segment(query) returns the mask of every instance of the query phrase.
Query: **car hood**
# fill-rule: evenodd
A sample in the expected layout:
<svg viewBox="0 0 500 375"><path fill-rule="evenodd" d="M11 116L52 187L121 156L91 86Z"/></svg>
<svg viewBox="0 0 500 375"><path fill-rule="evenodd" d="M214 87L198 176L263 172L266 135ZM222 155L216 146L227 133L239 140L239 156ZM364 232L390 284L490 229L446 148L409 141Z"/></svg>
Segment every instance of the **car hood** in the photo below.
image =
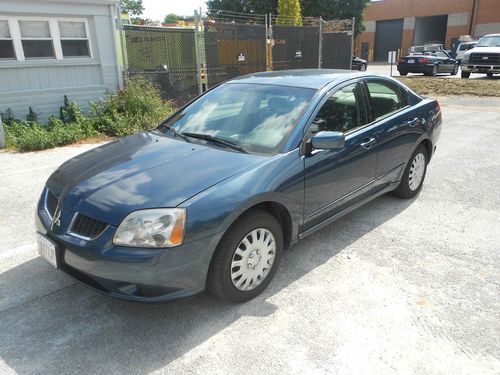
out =
<svg viewBox="0 0 500 375"><path fill-rule="evenodd" d="M58 168L47 181L47 187L59 199L62 209L79 212L117 226L125 216L137 209L161 207L175 207L191 197L213 185L258 163L267 158L263 156L239 153L185 141L158 134L146 132L123 138L89 151L69 160Z"/></svg>
<svg viewBox="0 0 500 375"><path fill-rule="evenodd" d="M471 49L467 51L466 51L465 55L469 55L472 53L500 53L500 47L475 47Z"/></svg>

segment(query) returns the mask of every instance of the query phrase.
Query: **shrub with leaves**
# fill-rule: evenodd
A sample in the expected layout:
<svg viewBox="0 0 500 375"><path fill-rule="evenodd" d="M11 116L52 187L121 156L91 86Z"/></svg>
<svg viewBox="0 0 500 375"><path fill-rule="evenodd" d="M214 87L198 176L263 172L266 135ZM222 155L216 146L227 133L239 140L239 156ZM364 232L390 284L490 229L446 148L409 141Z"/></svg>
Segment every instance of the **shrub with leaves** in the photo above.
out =
<svg viewBox="0 0 500 375"><path fill-rule="evenodd" d="M47 124L38 123L36 114L31 107L25 121L16 120L12 112L9 108L2 116L5 126L7 146L22 151L30 151L41 150L65 145L101 135L116 136L122 136L153 128L175 110L170 102L164 102L157 88L143 78L136 78L129 81L126 89L116 94L111 94L97 103L91 103L91 112L89 116L85 116L80 107L65 96L63 105L60 109L59 118L51 116Z"/></svg>
<svg viewBox="0 0 500 375"><path fill-rule="evenodd" d="M139 77L128 81L126 89L114 95L110 95L103 100L97 103L93 103L90 116L94 123L94 128L101 133L111 136L122 136L131 134L152 128L159 124L160 122L173 113L174 108L171 102L166 102L162 99L158 88L143 78Z"/></svg>

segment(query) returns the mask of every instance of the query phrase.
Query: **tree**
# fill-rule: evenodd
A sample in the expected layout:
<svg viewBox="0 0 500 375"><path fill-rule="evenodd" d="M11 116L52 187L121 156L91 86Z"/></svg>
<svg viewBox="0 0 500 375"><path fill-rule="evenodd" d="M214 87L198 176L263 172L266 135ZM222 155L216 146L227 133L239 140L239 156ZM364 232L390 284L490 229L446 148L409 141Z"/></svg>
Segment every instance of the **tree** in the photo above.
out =
<svg viewBox="0 0 500 375"><path fill-rule="evenodd" d="M171 13L171 14L166 15L164 19L164 23L176 23L180 18L181 17L175 14Z"/></svg>
<svg viewBox="0 0 500 375"><path fill-rule="evenodd" d="M370 0L301 0L302 10L304 16L308 16L317 17L322 16L324 20L343 19L352 19L354 16L356 20L355 29L355 35L364 30L362 23L363 18L363 13Z"/></svg>
<svg viewBox="0 0 500 375"><path fill-rule="evenodd" d="M277 23L279 24L302 25L302 21L301 8L299 0L278 0L278 14Z"/></svg>
<svg viewBox="0 0 500 375"><path fill-rule="evenodd" d="M278 0L207 0L207 4L209 13L213 13L219 10L244 13L251 13L264 14L271 13L276 14L277 8L277 4Z"/></svg>
<svg viewBox="0 0 500 375"><path fill-rule="evenodd" d="M131 17L132 15L137 16L142 14L144 10L143 4L143 0L120 0L120 6L122 13L128 13Z"/></svg>

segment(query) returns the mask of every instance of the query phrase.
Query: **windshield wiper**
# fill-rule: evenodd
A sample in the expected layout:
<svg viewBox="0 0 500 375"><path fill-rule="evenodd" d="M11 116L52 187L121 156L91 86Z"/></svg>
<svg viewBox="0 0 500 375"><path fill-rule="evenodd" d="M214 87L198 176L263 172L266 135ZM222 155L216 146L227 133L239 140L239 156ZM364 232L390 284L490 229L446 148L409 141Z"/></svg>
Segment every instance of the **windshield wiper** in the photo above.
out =
<svg viewBox="0 0 500 375"><path fill-rule="evenodd" d="M186 136L181 133L178 132L172 128L168 126L164 126L163 128L171 132L176 137L178 137L189 143L192 143L192 141ZM157 128L155 129L150 130L152 131L162 133L164 133L163 132L157 129Z"/></svg>
<svg viewBox="0 0 500 375"><path fill-rule="evenodd" d="M227 140L207 134L197 133L187 132L183 132L182 135L185 136L204 140L219 144L238 151L242 153L249 153L241 147L239 146L235 143L228 140Z"/></svg>

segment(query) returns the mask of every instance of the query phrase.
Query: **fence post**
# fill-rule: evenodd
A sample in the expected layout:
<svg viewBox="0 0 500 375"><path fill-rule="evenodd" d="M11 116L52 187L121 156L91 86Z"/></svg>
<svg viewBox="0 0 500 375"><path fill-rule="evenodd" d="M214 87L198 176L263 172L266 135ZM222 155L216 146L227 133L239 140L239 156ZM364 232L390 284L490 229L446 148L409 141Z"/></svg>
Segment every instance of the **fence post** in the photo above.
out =
<svg viewBox="0 0 500 375"><path fill-rule="evenodd" d="M354 54L354 44L355 26L355 17L352 18L351 36L351 54L349 59L350 63L350 69L348 70L352 70L352 57Z"/></svg>
<svg viewBox="0 0 500 375"><path fill-rule="evenodd" d="M123 87L125 87L127 83L128 76L127 57L126 53L124 35L123 36L124 30L123 25L121 17L121 9L119 1L117 0L115 4L116 14L117 12L117 17L116 22L119 35L120 49L122 60L121 62L123 71L122 72L122 79Z"/></svg>
<svg viewBox="0 0 500 375"><path fill-rule="evenodd" d="M0 118L0 149L1 149L6 147L6 143L4 130L1 115Z"/></svg>
<svg viewBox="0 0 500 375"><path fill-rule="evenodd" d="M323 36L323 21L321 15L319 18L319 41L318 60L318 69L321 69L322 67L322 56Z"/></svg>
<svg viewBox="0 0 500 375"><path fill-rule="evenodd" d="M272 52L273 44L273 39L272 20L272 13L270 13L268 14L269 32L269 55L270 69L272 72L273 68L273 56Z"/></svg>
<svg viewBox="0 0 500 375"><path fill-rule="evenodd" d="M202 80L202 76L201 78L202 73L201 69L200 52L200 43L199 28L198 20L199 22L198 11L194 9L194 13L195 35L195 53L196 57L197 73L197 78L199 95L203 94Z"/></svg>

